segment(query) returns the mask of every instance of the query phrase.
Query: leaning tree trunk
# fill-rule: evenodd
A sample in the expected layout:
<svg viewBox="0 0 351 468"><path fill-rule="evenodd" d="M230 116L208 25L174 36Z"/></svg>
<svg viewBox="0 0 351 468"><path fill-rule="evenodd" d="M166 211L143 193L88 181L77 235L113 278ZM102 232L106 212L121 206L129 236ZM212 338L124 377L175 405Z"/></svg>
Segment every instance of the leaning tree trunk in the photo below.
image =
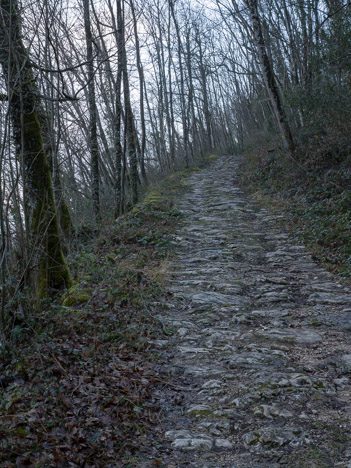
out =
<svg viewBox="0 0 351 468"><path fill-rule="evenodd" d="M11 119L12 119L15 143L21 155L25 207L30 235L32 251L31 258L35 273L35 282L37 297L42 298L71 284L69 272L62 250L60 234L50 171L43 142L42 130L40 124L39 112L41 105L35 80L30 63L27 51L22 41L20 18L18 14L18 4L16 0L1 0L0 25L0 61L7 84Z"/></svg>
<svg viewBox="0 0 351 468"><path fill-rule="evenodd" d="M270 98L273 108L275 112L279 128L285 145L291 157L295 151L295 146L292 135L281 100L272 64L268 56L263 36L261 24L259 17L257 0L246 0L250 13L253 30L254 34L254 38L258 52L262 73Z"/></svg>

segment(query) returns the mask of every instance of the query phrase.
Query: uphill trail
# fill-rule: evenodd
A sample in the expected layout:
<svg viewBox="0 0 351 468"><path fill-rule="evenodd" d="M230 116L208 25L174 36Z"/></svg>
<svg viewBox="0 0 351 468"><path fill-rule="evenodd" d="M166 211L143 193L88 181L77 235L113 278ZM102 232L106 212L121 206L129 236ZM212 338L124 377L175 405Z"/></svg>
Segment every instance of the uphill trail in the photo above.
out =
<svg viewBox="0 0 351 468"><path fill-rule="evenodd" d="M175 238L177 254L171 265L168 284L170 293L159 306L161 319L170 336L154 343L160 355L160 370L165 377L165 385L159 387L155 396L162 409L160 423L150 441L147 457L139 466L224 468L327 467L351 467L351 298L350 289L313 261L309 252L302 245L296 245L280 227L279 216L259 206L242 192L237 183L240 158L224 155L206 169L192 175L189 180L189 189L181 203L184 221Z"/></svg>

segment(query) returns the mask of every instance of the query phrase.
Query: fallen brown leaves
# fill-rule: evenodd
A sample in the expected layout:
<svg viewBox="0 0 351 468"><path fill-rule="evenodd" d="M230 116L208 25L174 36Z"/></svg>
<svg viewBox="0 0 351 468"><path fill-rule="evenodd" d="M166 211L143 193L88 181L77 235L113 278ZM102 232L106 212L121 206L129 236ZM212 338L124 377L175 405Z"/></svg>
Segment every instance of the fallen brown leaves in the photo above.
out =
<svg viewBox="0 0 351 468"><path fill-rule="evenodd" d="M89 467L116 466L116 456L125 456L140 448L147 426L153 422L156 409L148 402L155 377L152 363L146 361L147 348L136 350L127 343L103 343L98 329L95 338L80 333L65 334L48 342L24 347L20 374L2 391L1 438L1 467L40 466L85 466ZM97 328L103 323L108 327L108 313L93 316L94 311L84 317L91 324L98 321ZM19 364L15 360L7 364L7 373Z"/></svg>
<svg viewBox="0 0 351 468"><path fill-rule="evenodd" d="M151 390L158 381L149 342L163 331L153 318L150 304L160 290L154 279L155 273L162 263L155 255L155 245L121 245L121 240L115 237L109 241L98 242L95 249L90 249L88 259L77 268L85 287L92 293L88 302L67 307L52 303L26 320L24 329L29 330L12 343L17 347L4 354L0 370L0 467L100 467L137 466L134 455L146 441L146 435L157 417L157 408L151 403ZM129 268L121 271L121 264Z"/></svg>
<svg viewBox="0 0 351 468"><path fill-rule="evenodd" d="M70 260L70 269L76 279L74 288L65 295L66 303L58 302L44 305L40 312L28 313L14 329L11 348L3 352L0 364L0 467L17 467L61 467L110 468L139 466L137 454L147 450L147 437L158 417L158 409L152 398L152 390L155 385L168 383L158 377L155 367L157 356L149 344L164 333L162 325L155 320L152 305L163 290L167 260L172 245L171 237L180 214L168 200L170 194L176 195L184 191L183 172L160 185L161 194L153 192L116 224L105 227L99 238L82 246ZM153 466L159 466L159 460L153 460Z"/></svg>

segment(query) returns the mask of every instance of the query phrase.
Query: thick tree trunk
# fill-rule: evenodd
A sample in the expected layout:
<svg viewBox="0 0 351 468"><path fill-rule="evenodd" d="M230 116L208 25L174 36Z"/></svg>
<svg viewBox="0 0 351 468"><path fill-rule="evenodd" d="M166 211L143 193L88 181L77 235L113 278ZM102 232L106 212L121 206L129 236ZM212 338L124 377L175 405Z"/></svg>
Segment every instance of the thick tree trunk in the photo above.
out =
<svg viewBox="0 0 351 468"><path fill-rule="evenodd" d="M21 158L25 204L25 208L32 247L32 264L35 268L35 280L37 297L41 298L70 285L71 283L69 272L62 251L60 234L50 171L44 146L39 114L41 106L38 96L38 91L30 64L27 52L22 41L20 19L18 13L18 5L16 0L1 0L0 27L0 60L8 89L11 119L13 124L15 142Z"/></svg>

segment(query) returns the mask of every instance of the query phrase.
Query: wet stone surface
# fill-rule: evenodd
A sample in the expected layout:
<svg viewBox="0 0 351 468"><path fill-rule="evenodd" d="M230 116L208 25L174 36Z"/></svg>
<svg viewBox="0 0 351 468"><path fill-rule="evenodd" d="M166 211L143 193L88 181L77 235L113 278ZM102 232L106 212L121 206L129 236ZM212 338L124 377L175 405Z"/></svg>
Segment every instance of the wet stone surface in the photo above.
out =
<svg viewBox="0 0 351 468"><path fill-rule="evenodd" d="M140 467L162 466L166 468L185 467L214 468L351 467L351 350L350 346L351 316L351 294L348 288L315 263L303 246L295 245L279 226L281 216L259 207L235 185L240 159L232 157L221 157L211 167L190 176L188 191L181 202L183 224L174 238L177 254L170 268L168 286L170 294L157 309L165 327L174 331L153 344L160 357L160 372L167 383L159 387L154 396L161 408L160 423L150 440L148 449L140 458Z"/></svg>

